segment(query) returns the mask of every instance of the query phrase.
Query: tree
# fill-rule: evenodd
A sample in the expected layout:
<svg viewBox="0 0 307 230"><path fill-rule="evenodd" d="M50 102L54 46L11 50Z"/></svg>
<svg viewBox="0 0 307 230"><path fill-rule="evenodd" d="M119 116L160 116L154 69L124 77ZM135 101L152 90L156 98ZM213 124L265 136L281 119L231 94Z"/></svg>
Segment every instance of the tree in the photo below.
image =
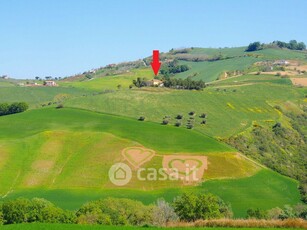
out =
<svg viewBox="0 0 307 230"><path fill-rule="evenodd" d="M250 52L260 50L262 48L260 42L253 42L252 44L251 42L245 51Z"/></svg>
<svg viewBox="0 0 307 230"><path fill-rule="evenodd" d="M169 222L174 222L178 220L179 218L175 212L172 206L163 199L158 199L156 205L153 209L153 224L157 226L164 227L166 227Z"/></svg>
<svg viewBox="0 0 307 230"><path fill-rule="evenodd" d="M200 219L210 219L226 217L230 216L231 211L229 206L224 203L220 198L214 195L210 194L198 194L200 195L193 194L189 194L185 193L174 200L173 206L176 213L179 217L181 221L186 221L191 222Z"/></svg>
<svg viewBox="0 0 307 230"><path fill-rule="evenodd" d="M258 208L256 209L250 208L252 209L248 209L247 212L247 218L263 219L267 219L268 214L267 213L265 210L262 210Z"/></svg>
<svg viewBox="0 0 307 230"><path fill-rule="evenodd" d="M297 49L300 50L306 50L306 46L304 42L299 42L297 45Z"/></svg>
<svg viewBox="0 0 307 230"><path fill-rule="evenodd" d="M290 40L287 46L287 48L288 48L292 50L296 50L298 47L297 41L295 40Z"/></svg>
<svg viewBox="0 0 307 230"><path fill-rule="evenodd" d="M145 117L144 116L140 116L138 120L140 121L144 121L145 119Z"/></svg>
<svg viewBox="0 0 307 230"><path fill-rule="evenodd" d="M142 80L139 76L136 80L133 80L133 84L137 87L140 88L146 86L145 78L142 78Z"/></svg>
<svg viewBox="0 0 307 230"><path fill-rule="evenodd" d="M27 110L28 108L28 104L24 102L17 102L10 104L4 103L0 103L0 116L12 114L23 112Z"/></svg>
<svg viewBox="0 0 307 230"><path fill-rule="evenodd" d="M176 119L181 120L179 119L183 119L183 115L182 114L178 114L176 117Z"/></svg>
<svg viewBox="0 0 307 230"><path fill-rule="evenodd" d="M97 224L112 225L141 225L153 222L151 214L152 212L152 207L143 205L141 202L127 199L109 198L90 202L84 205L77 211L76 215L79 223Z"/></svg>
<svg viewBox="0 0 307 230"><path fill-rule="evenodd" d="M7 115L9 112L9 104L5 103L0 103L0 116Z"/></svg>

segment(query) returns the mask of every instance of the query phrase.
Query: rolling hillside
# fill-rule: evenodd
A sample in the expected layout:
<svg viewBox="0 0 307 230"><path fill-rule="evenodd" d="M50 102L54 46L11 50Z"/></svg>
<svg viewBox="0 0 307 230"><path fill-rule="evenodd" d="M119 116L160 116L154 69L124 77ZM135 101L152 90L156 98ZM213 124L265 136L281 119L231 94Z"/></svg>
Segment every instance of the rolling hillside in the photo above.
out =
<svg viewBox="0 0 307 230"><path fill-rule="evenodd" d="M153 87L135 88L129 87L137 77L150 79L154 77L151 69L147 66L130 67L119 73L116 67L101 69L87 76L83 75L58 81L59 87L16 87L16 81L0 80L0 102L26 101L30 106L30 110L23 113L0 117L0 199L9 199L21 196L28 197L45 197L62 208L77 209L83 202L110 196L137 199L149 204L162 196L169 201L184 191L200 193L209 192L216 194L231 204L236 217L245 217L246 209L253 208L269 209L273 207L299 203L300 197L297 181L281 175L246 157L236 149L226 144L229 138L239 135L250 137L250 133L257 127L271 129L277 122L298 135L298 131L293 128L292 120L286 115L291 112L297 115L303 114L306 103L306 88L293 86L290 78L267 73L255 74L259 67L256 63L263 61L285 59L298 60L303 66L306 61L306 53L286 50L266 49L246 54L243 47L235 48L211 49L194 48L183 54L171 52L162 55L164 59L197 57L208 58L220 55L225 59L214 61L197 61L179 60L179 64L186 64L190 69L185 72L174 74L174 78L184 78L201 79L211 83L203 91L185 90ZM108 171L114 163L121 162L132 163L124 157L123 151L130 148L142 148L155 153L153 157L143 165L147 168L160 169L166 157L173 156L183 162L190 157L205 157L208 162L208 167L202 176L203 182L196 184L185 184L180 181L147 181L143 183L137 179L134 172L131 182L124 187L118 188L109 182ZM223 73L239 70L240 74L216 81ZM181 127L175 127L178 115L182 115ZM296 153L295 145L292 152L284 151L286 157ZM168 126L160 124L165 117L169 120ZM206 114L206 124L201 124L203 112ZM186 129L189 122L194 124L193 129ZM144 116L145 121L138 121L139 116ZM60 109L54 108L59 104L64 106ZM303 73L297 77L306 78ZM257 157L249 156L257 161Z"/></svg>

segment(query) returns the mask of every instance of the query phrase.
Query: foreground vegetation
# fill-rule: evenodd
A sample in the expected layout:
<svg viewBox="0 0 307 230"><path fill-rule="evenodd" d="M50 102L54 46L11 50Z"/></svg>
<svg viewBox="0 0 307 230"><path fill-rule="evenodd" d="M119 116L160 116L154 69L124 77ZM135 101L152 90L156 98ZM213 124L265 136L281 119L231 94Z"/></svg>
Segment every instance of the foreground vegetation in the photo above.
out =
<svg viewBox="0 0 307 230"><path fill-rule="evenodd" d="M5 225L25 223L47 223L104 225L119 226L156 226L160 227L173 226L181 226L185 224L187 226L217 226L264 227L299 227L306 226L307 222L301 219L307 219L307 206L301 205L291 206L287 206L283 209L277 207L268 211L248 209L246 217L250 220L242 221L231 220L232 214L231 206L215 195L209 194L199 194L185 193L175 198L170 204L163 199L157 200L154 204L146 205L138 201L131 200L124 198L119 199L111 198L102 199L86 203L76 211L68 211L57 207L47 200L35 198L30 200L22 198L6 201L0 204L0 223Z"/></svg>
<svg viewBox="0 0 307 230"><path fill-rule="evenodd" d="M145 228L143 227L139 227L117 226L97 226L81 225L59 224L39 224L35 223L33 224L27 224L9 225L0 227L0 229L9 230L59 230L57 229L64 230L103 230L101 229L110 230L141 230ZM277 228L269 227L240 227L240 229L245 230L273 230ZM206 228L207 227L191 227L188 229L193 230L201 229L204 230L212 230L210 229L219 230L225 230L225 227L213 227L215 228L210 227ZM177 227L173 229L180 230L185 230L188 228L184 227ZM293 227L289 226L286 228L290 230L293 229L299 229L295 226ZM146 229L150 230L154 230L158 228L154 227L146 227ZM235 227L227 227L227 230L233 230L238 229ZM170 228L159 228L165 230Z"/></svg>

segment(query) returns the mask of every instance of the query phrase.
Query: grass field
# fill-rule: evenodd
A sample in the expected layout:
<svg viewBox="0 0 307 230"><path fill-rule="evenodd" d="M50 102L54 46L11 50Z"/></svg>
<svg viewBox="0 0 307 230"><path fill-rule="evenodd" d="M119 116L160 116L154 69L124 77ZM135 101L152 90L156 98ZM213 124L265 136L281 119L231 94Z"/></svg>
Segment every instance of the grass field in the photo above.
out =
<svg viewBox="0 0 307 230"><path fill-rule="evenodd" d="M171 117L170 121L170 125L174 125L176 121L175 116L178 114L184 114L183 124L183 128L189 118L188 112L195 111L194 122L196 130L211 136L220 137L227 137L243 131L251 126L253 122L264 123L269 120L277 122L280 118L280 114L270 105L284 101L291 101L296 104L304 103L304 95L307 89L298 89L289 84L289 79L277 79L275 83L275 76L262 76L250 75L226 80L228 83L228 88L224 86L227 84L222 81L201 91L187 91L160 89L140 90L121 90L113 93L97 95L92 97L87 97L77 98L66 101L65 105L71 107L82 108L95 111L110 113L127 116L136 119L140 116L145 116L147 120L153 121L158 123L162 122L163 117L167 115ZM198 117L202 113L208 113L207 125L199 125L202 119Z"/></svg>
<svg viewBox="0 0 307 230"><path fill-rule="evenodd" d="M188 65L191 69L175 76L181 78L186 78L190 76L194 76L193 79L197 80L201 79L207 82L211 82L217 80L219 76L225 72L230 71L238 70L243 71L248 69L256 62L268 60L285 59L292 59L306 60L306 52L296 51L291 50L273 49L264 49L259 51L253 52L244 52L246 47L240 47L236 48L223 48L219 49L207 48L195 48L188 52L192 54L212 56L222 55L228 57L233 57L230 59L211 62L198 62L182 61L179 63ZM195 77L194 74L198 74Z"/></svg>
<svg viewBox="0 0 307 230"><path fill-rule="evenodd" d="M22 101L27 102L31 108L40 108L42 104L46 104L50 102L60 101L63 98L72 98L78 96L86 95L94 93L89 90L85 90L81 89L64 87L16 87L18 86L10 87L2 87L0 82L1 91L0 89L0 102L6 102L8 103Z"/></svg>
<svg viewBox="0 0 307 230"><path fill-rule="evenodd" d="M243 216L250 205L270 208L286 204L294 204L300 201L296 182L267 170L262 169L245 159L231 154L234 150L223 144L209 137L192 130L180 129L149 122L145 122L114 116L73 109L60 109L50 108L48 109L34 110L10 116L1 117L0 122L1 128L0 135L1 161L0 170L1 196L7 199L23 196L30 197L43 197L54 202L61 207L75 209L85 202L94 199L111 196L132 198L140 200L146 203L153 202L160 196L170 200L184 191L191 191L198 192L209 191L217 194L227 201L233 203L233 208L236 216ZM134 178L125 188L119 189L108 182L107 172L111 165L121 159L120 153L121 149L131 146L141 145L154 150L160 155L169 154L199 154L208 156L209 168L204 177L208 181L199 186L184 186L177 182L171 183L167 181L162 182L158 181L142 183ZM148 163L148 167L159 167L162 158L157 157ZM268 202L258 202L260 198L263 201L268 200ZM224 178L234 178L228 181ZM272 184L267 184L269 180ZM242 189L238 190L241 185Z"/></svg>
<svg viewBox="0 0 307 230"><path fill-rule="evenodd" d="M110 76L104 76L102 77L98 74L93 75L93 79L84 81L73 81L75 82L64 81L59 84L62 86L69 86L79 88L97 90L95 91L100 91L108 89L109 90L117 90L119 85L123 88L128 89L129 85L131 85L133 80L137 78L138 77L145 78L149 80L153 78L154 76L151 69L149 68L145 68L143 69L139 69L130 71L130 72L118 75Z"/></svg>
<svg viewBox="0 0 307 230"><path fill-rule="evenodd" d="M119 230L117 229L126 230L137 230L146 229L150 230L157 229L168 229L170 228L166 228L146 227L147 228L142 227L138 227L116 226L103 226L87 225L89 226L84 225L54 224L20 224L18 225L14 225L0 226L0 229L9 230L56 230L60 229L67 230L96 230L100 229L109 230ZM222 230L226 229L229 230L233 230L237 228L202 228L204 227L199 228L191 227L190 230L200 229L201 230L211 230L209 229L218 230ZM239 229L246 230L254 230L259 229L268 230L272 230L275 228L241 228ZM171 228L173 229L180 230L184 230L188 228ZM291 228L287 228L288 230L293 229Z"/></svg>
<svg viewBox="0 0 307 230"><path fill-rule="evenodd" d="M224 200L231 203L235 217L245 217L247 208L269 209L277 206L281 207L287 204L296 204L300 202L297 182L267 169L249 160L218 140L249 130L255 125L271 126L280 121L286 126L288 121L274 106L279 105L285 110L300 111L300 106L307 103L305 96L307 92L305 88L294 87L289 79L268 75L246 75L215 82L202 91L188 91L159 88L127 89L136 77L151 79L153 75L150 68L141 68L119 75L103 77L97 73L92 80L80 81L60 81L60 87L15 87L6 81L0 81L0 102L24 101L29 103L30 110L21 114L0 117L0 201L20 197L43 197L63 208L75 210L88 201L109 197L122 197L136 199L148 204L163 196L168 202L183 192L194 192L199 193L210 192L220 196ZM196 186L186 186L179 181L150 181L143 183L137 180L134 174L131 182L123 188L116 187L109 182L108 171L112 164L124 160L121 154L123 149L141 146L155 151L156 155L143 166L157 168L161 167L164 155L206 156L209 163L208 169L203 176L204 182ZM255 61L275 59L304 59L306 54L300 52L268 49L254 52L252 57L245 57L244 47L238 48L210 49L194 48L191 53L213 56L221 53L235 58L214 62L181 62L189 65L193 69L175 76L183 78L197 72L195 79L215 80L224 71L248 69ZM182 127L175 127L177 114L183 114ZM191 130L186 129L187 120L193 120L195 128ZM199 124L203 119L198 116L203 113L207 114L206 125ZM165 116L169 116L170 124L160 125ZM55 109L56 104L63 103L65 109ZM20 226L6 226L1 229L12 229ZM88 228L85 226L66 226L70 228ZM136 120L141 116L145 116L145 122ZM187 114L192 111L197 113L192 116ZM47 104L44 109L41 104ZM30 225L20 227L24 229Z"/></svg>

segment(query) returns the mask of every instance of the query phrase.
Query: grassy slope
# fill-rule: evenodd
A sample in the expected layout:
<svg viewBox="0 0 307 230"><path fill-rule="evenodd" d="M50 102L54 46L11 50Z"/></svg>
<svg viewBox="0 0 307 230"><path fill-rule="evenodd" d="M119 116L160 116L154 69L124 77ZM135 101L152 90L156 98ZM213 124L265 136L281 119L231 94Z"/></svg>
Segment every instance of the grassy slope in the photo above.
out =
<svg viewBox="0 0 307 230"><path fill-rule="evenodd" d="M228 147L194 131L162 126L158 124L147 122L139 122L134 120L107 115L71 109L42 109L0 118L1 155L5 163L0 166L0 179L2 195L6 193L14 183L11 192L6 198L12 198L20 196L34 197L32 196L44 197L65 208L77 208L83 203L89 200L112 196L133 198L141 200L146 203L151 202L160 197L165 197L170 201L175 196L186 190L198 192L209 191L220 195L227 201L235 204L234 209L236 216L242 216L250 205L256 205L264 208L284 205L289 203L293 204L299 202L299 197L296 187L296 182L266 170L247 178L229 180L210 180L199 187L183 187L178 184L162 183L157 187L156 183L141 184L136 181L132 181L131 187L124 190L112 187L107 182L107 169L122 148L131 145L141 144L163 154L169 154L174 152L203 154L217 152L221 157L208 156L211 163L207 178L214 178L217 174L224 175L230 174L235 178L241 177L252 168L243 161L233 160L227 155L223 158L223 152L233 151ZM48 161L57 163L48 172L40 171L39 165ZM249 192L254 190L254 185L258 185L261 193L256 196ZM267 180L275 182L272 187L266 183ZM239 195L237 186L243 186ZM272 196L276 197L272 203L271 199ZM259 203L259 199L266 202ZM236 204L239 199L242 203Z"/></svg>
<svg viewBox="0 0 307 230"><path fill-rule="evenodd" d="M276 79L277 82L271 77L267 78L260 76L252 76L250 77L241 77L227 80L228 82L233 81L241 81L233 83L234 85L225 92L223 90L217 91L212 87L206 88L203 92L155 89L151 90L122 90L107 94L99 95L92 97L85 97L69 100L65 105L80 108L85 108L91 110L110 113L127 116L131 117L135 119L142 115L146 117L146 119L160 123L165 115L171 116L171 122L172 126L176 122L175 117L178 113L185 116L183 125L189 117L187 112L196 111L197 115L204 113L208 114L207 124L202 126L200 124L201 119L195 116L195 126L197 130L208 135L226 137L242 131L251 126L253 121L262 122L269 120L277 121L279 118L279 113L270 106L270 102L283 101L292 101L296 103L303 102L305 89L298 89L288 85L288 79ZM254 78L263 79L261 84L246 85L241 86L238 84L249 83L258 83ZM215 84L214 87L224 88ZM221 82L218 84L222 85L225 83ZM234 88L238 91L233 92ZM271 83L274 82L279 84Z"/></svg>
<svg viewBox="0 0 307 230"><path fill-rule="evenodd" d="M132 83L132 81L138 77L150 79L152 79L154 76L151 69L149 68L143 68L145 69L132 70L131 72L119 75L101 77L99 74L95 74L93 79L85 81L73 82L66 81L60 83L60 85L65 86L72 86L77 88L90 89L96 90L99 91L107 89L115 90L119 84L122 88L126 88L127 89Z"/></svg>
<svg viewBox="0 0 307 230"><path fill-rule="evenodd" d="M0 92L0 102L9 102L7 103L14 102L23 101L28 103L32 108L36 108L41 107L41 104L47 103L53 101L57 101L63 96L71 98L84 95L84 94L88 94L92 93L91 91L82 89L62 87L16 87L18 86L10 87L1 87Z"/></svg>
<svg viewBox="0 0 307 230"><path fill-rule="evenodd" d="M245 47L241 47L237 48L227 48L219 49L197 48L192 50L190 54L201 54L211 56L213 56L221 54L225 56L235 57L231 59L212 62L191 62L181 61L182 64L186 64L191 67L191 70L175 75L180 78L185 78L194 74L197 73L197 76L193 77L193 79L201 79L207 82L215 81L222 73L228 71L241 70L245 70L249 68L253 63L266 60L283 59L295 59L306 60L306 51L305 53L298 51L275 49L266 49L254 52L250 52L248 53L244 52ZM254 55L252 57L244 56L248 54Z"/></svg>
<svg viewBox="0 0 307 230"><path fill-rule="evenodd" d="M0 229L9 230L26 230L31 229L36 230L56 230L60 229L67 230L89 230L91 229L96 230L100 229L111 230L140 230L145 228L141 227L137 227L115 226L106 226L80 225L50 224L21 224L17 225L14 225L0 226ZM210 229L218 230L222 230L226 228L201 228L197 227L197 228L190 227L189 229L191 230L196 229L204 230L205 229L209 230ZM240 228L240 229L245 230L252 230L259 229L261 228ZM156 227L150 227L146 228L146 229L150 230L157 229ZM188 228L175 228L173 229L180 230L185 230ZM262 228L261 229L268 230L272 230L275 228ZM234 230L237 228L227 228L227 230ZM169 229L167 228L158 228L161 229ZM288 228L289 230L292 228Z"/></svg>

